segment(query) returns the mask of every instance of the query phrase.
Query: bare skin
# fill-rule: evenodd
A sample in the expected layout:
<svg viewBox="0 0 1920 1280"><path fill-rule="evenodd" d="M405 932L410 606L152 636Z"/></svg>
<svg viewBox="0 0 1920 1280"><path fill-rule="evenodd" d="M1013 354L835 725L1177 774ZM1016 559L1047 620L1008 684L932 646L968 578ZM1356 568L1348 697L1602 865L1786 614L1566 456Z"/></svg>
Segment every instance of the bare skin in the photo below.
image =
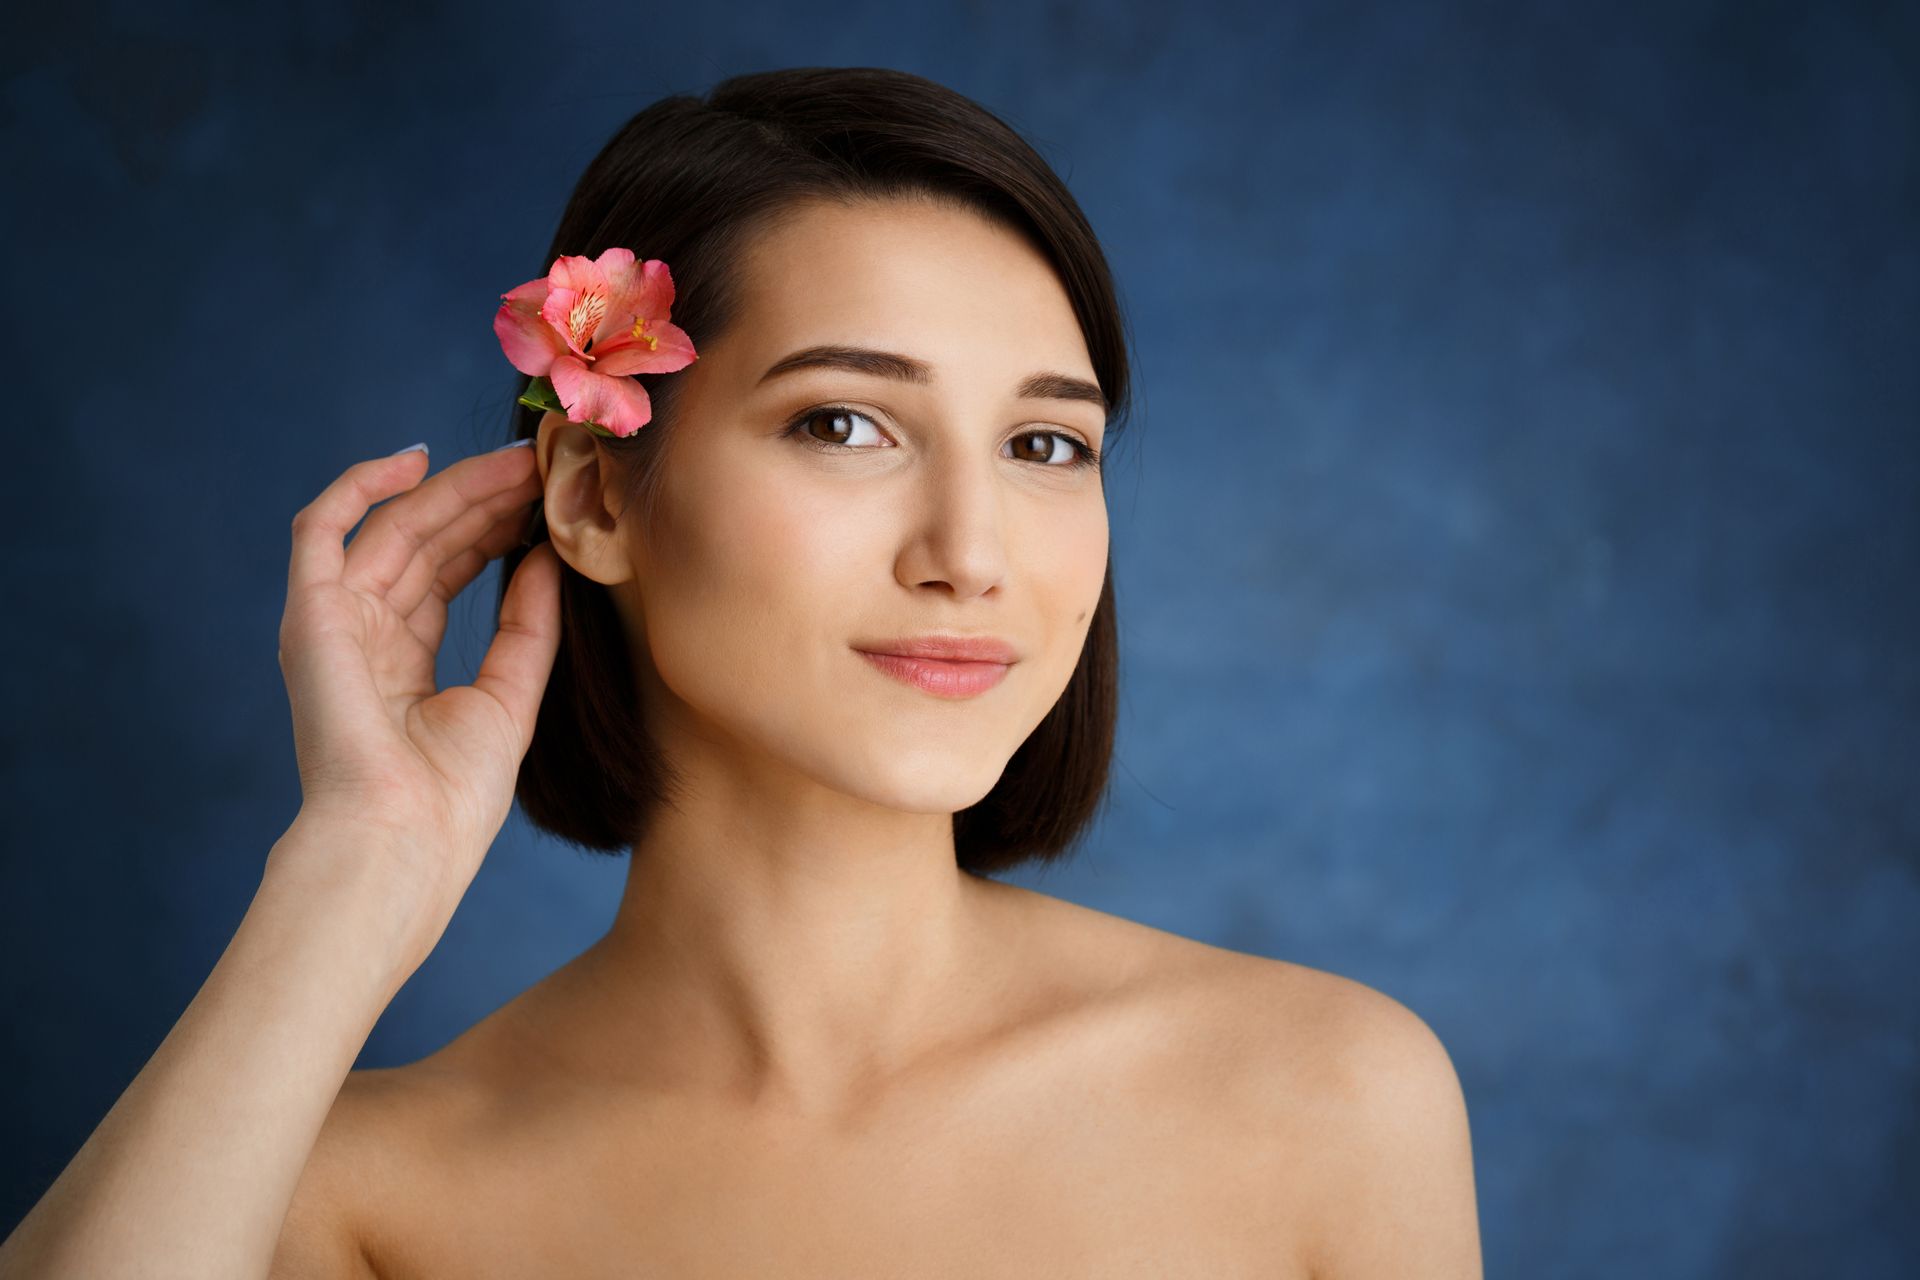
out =
<svg viewBox="0 0 1920 1280"><path fill-rule="evenodd" d="M1108 523L1098 472L1065 468L1057 432L1101 448L1106 421L1098 405L1014 395L1030 372L1095 380L1069 301L1045 260L1016 236L962 210L894 203L808 208L755 244L743 321L689 368L663 494L650 533L622 508L617 474L581 427L549 413L535 444L555 551L608 589L629 633L652 731L690 783L635 851L613 928L583 955L421 1063L351 1076L303 1193L332 1207L374 1275L937 1275L1477 1276L1458 1087L1424 1024L1388 998L1336 976L1202 944L958 870L948 816L981 798L1068 682L1104 579ZM1001 686L966 702L941 701L869 671L851 645L939 628L1005 636L1023 655ZM789 352L830 343L909 353L934 372L918 384L838 368L760 379ZM801 410L824 403L854 407L853 442L828 453L777 434ZM1398 1061L1429 1082L1411 1121L1376 1096ZM1406 1161L1425 1170L1426 1208L1381 1193Z"/></svg>
<svg viewBox="0 0 1920 1280"><path fill-rule="evenodd" d="M1478 1276L1480 1259L1464 1131L1448 1127L1452 1074L1423 1023L1388 997L1333 974L1206 945L1010 885L992 886L1009 941L1002 1007L955 1014L953 1038L828 1114L795 1114L689 1076L663 1025L635 1088L629 1064L608 1064L595 1018L605 959L591 949L420 1063L350 1075L300 1189L357 1248L358 1274L392 1280L439 1276L1077 1276L1308 1277ZM1392 1055L1407 1055L1433 1093L1384 1108L1355 1081L1396 1079ZM1426 1201L1392 1192L1408 1166L1425 1167ZM1369 1222L1384 1197L1394 1212ZM1387 1122L1369 1129L1363 1107Z"/></svg>
<svg viewBox="0 0 1920 1280"><path fill-rule="evenodd" d="M166 1040L29 1216L0 1246L0 1277L890 1274L1478 1277L1479 1261L1465 1105L1444 1048L1411 1011L1357 982L1222 950L963 873L956 864L949 816L982 798L1068 683L1105 576L1107 522L1098 471L1056 466L1105 431L1099 407L1058 392L1093 373L1059 281L1025 241L962 210L896 204L806 208L749 248L746 317L690 367L659 518L645 531L623 511L605 454L579 425L549 413L534 448L464 459L426 479L416 453L356 463L296 516L281 644L304 800L229 948ZM614 926L593 948L429 1058L391 1071L347 1072L376 1018L436 943L506 817L557 646L560 561L606 586L627 629L650 729L687 784L634 851ZM967 701L942 700L878 674L857 648L930 630L1005 636L1020 658L995 688ZM474 684L438 688L433 665L451 599L519 538L537 493L551 534L517 569ZM769 363L816 344L887 346L921 363L916 380L823 368L767 379ZM808 445L780 428L828 401L855 443Z"/></svg>

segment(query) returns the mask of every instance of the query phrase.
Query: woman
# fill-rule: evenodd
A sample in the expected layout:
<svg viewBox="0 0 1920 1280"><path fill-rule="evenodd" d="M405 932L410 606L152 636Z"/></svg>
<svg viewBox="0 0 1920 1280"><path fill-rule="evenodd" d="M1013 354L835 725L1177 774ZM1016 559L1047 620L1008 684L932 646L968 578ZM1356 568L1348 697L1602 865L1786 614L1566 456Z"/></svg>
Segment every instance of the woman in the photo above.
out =
<svg viewBox="0 0 1920 1280"><path fill-rule="evenodd" d="M973 102L918 77L875 69L805 69L746 76L641 111L587 168L545 260L627 246L673 264L674 320L698 345L697 362L644 381L652 416L643 429L612 438L561 411L517 410L516 444L434 473L417 449L351 466L296 518L282 650L304 798L232 943L183 1019L0 1254L6 1276L1087 1275L1466 1277L1481 1273L1466 1114L1447 1054L1420 1018L1381 993L1324 971L1204 945L986 877L1072 848L1103 795L1115 717L1116 632L1101 471L1128 395L1126 342L1103 254L1070 194L1029 145ZM599 943L429 1057L398 1069L350 1071L371 1026L443 931L516 796L535 825L584 848L632 854L616 921ZM433 690L447 600L503 556L500 629L472 686Z"/></svg>

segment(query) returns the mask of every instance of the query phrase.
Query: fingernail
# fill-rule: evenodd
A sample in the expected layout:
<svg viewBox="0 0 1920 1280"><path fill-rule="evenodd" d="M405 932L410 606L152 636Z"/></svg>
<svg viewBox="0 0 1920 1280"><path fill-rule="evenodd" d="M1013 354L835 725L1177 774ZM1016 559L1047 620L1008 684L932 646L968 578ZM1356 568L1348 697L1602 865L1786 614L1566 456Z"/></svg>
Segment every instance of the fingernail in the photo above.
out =
<svg viewBox="0 0 1920 1280"><path fill-rule="evenodd" d="M428 446L424 441L407 446L390 456L399 456L407 452L414 451L428 452Z"/></svg>
<svg viewBox="0 0 1920 1280"><path fill-rule="evenodd" d="M532 445L535 441L535 437L527 437L514 440L504 445L499 446L492 451L496 452L514 448L523 447Z"/></svg>

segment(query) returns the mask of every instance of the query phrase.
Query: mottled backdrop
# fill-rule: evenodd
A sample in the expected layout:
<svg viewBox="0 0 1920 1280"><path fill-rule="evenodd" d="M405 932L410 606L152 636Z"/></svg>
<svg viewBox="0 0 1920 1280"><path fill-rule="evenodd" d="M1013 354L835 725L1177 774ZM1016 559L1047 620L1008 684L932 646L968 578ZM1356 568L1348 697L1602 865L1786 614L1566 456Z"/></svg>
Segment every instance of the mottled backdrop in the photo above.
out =
<svg viewBox="0 0 1920 1280"><path fill-rule="evenodd" d="M1448 1044L1468 1095L1490 1277L1912 1276L1920 1243L1920 362L1915 7L1829 4L1089 4L580 6L475 4L101 5L15 6L0 42L10 420L0 945L5 1014L0 1229L12 1230L157 1046L224 948L299 797L276 649L291 514L348 463L426 438L438 466L504 439L512 375L489 328L499 291L534 274L571 182L612 130L651 98L767 66L887 64L942 80L1005 116L1062 171L1108 246L1138 342L1141 412L1108 480L1125 676L1113 809L1084 858L1025 884L1197 938L1341 972L1408 1003ZM379 1023L362 1067L423 1056L589 943L611 917L625 868L534 837L515 814L435 953ZM492 570L456 608L442 672L468 680L489 635Z"/></svg>

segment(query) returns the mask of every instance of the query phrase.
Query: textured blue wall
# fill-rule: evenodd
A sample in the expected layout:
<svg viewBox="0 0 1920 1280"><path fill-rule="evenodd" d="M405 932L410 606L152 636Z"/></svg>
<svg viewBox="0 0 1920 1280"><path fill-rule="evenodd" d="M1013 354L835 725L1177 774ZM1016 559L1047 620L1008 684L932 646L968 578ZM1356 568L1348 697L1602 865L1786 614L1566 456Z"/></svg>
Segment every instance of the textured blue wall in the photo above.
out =
<svg viewBox="0 0 1920 1280"><path fill-rule="evenodd" d="M348 463L427 438L437 466L503 439L510 374L489 327L498 291L533 274L571 181L612 130L648 100L744 70L817 63L898 65L966 91L1028 133L1066 177L1107 243L1140 342L1141 414L1109 480L1126 681L1115 807L1086 859L1027 884L1190 936L1348 974L1411 1005L1450 1046L1470 1105L1489 1276L1910 1276L1920 1249L1920 655L1920 123L1914 8L1761 4L1182 6L974 3L930 13L871 3L833 7L398 5L61 5L13 13L3 46L10 443L0 980L6 994L0 1228L12 1229L146 1060L220 955L299 796L276 648L291 514ZM409 1062L585 947L611 917L625 868L534 839L516 814L435 953L380 1022L360 1065ZM487 640L492 571L456 607L442 672L467 680Z"/></svg>

